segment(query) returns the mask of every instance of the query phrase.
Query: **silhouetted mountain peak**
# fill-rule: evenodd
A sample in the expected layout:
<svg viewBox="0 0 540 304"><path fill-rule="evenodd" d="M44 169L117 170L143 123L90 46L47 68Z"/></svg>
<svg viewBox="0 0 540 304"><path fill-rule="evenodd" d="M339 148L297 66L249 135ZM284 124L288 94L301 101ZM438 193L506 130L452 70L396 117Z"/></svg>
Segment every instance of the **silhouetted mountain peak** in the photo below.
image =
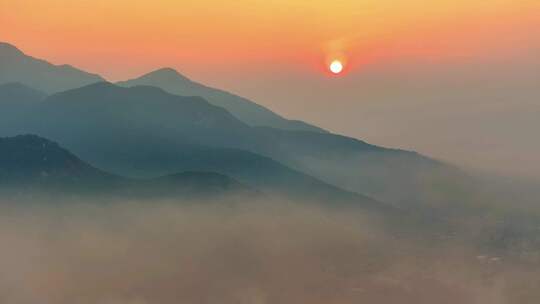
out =
<svg viewBox="0 0 540 304"><path fill-rule="evenodd" d="M44 60L27 55L16 47L8 43L0 42L0 83L19 82L49 94L67 90L68 89L80 87L85 85L104 80L101 76L80 70L70 65L58 65L52 64Z"/></svg>
<svg viewBox="0 0 540 304"><path fill-rule="evenodd" d="M172 68L162 68L137 78L119 82L116 84L126 87L131 87L139 85L146 85L158 87L170 93L183 96L199 96L203 98L211 104L225 109L240 120L249 125L256 126L267 126L281 129L294 130L306 130L324 133L327 132L319 128L300 121L294 121L288 120L269 110L249 100L222 90L212 88L196 82L182 75Z"/></svg>
<svg viewBox="0 0 540 304"><path fill-rule="evenodd" d="M151 72L146 74L141 77L143 79L157 81L165 81L169 82L174 81L188 82L192 82L191 80L174 69L172 68L165 67Z"/></svg>
<svg viewBox="0 0 540 304"><path fill-rule="evenodd" d="M23 52L13 45L6 42L0 42L0 54L12 54L23 55Z"/></svg>

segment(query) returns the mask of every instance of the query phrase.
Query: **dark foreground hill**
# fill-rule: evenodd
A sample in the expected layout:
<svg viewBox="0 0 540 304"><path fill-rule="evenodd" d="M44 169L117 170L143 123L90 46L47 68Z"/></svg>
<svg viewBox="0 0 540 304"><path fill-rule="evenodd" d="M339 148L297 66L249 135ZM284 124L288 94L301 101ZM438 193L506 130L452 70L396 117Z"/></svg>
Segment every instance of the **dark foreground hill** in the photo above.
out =
<svg viewBox="0 0 540 304"><path fill-rule="evenodd" d="M247 194L256 192L233 179L221 174L206 172L185 172L153 179L144 180L130 179L107 173L88 164L57 144L46 139L32 135L22 135L9 138L0 138L0 191L5 194L32 195L46 194L94 196L126 198L170 198L215 197L229 193Z"/></svg>
<svg viewBox="0 0 540 304"><path fill-rule="evenodd" d="M84 184L88 185L96 183L101 183L105 184L114 182L121 179L112 175L99 170L85 163L72 154L55 143L39 137L31 135L23 135L10 138L0 138L0 179L2 186L10 184L15 185L32 184L36 185L40 184L44 185L63 184L69 185Z"/></svg>

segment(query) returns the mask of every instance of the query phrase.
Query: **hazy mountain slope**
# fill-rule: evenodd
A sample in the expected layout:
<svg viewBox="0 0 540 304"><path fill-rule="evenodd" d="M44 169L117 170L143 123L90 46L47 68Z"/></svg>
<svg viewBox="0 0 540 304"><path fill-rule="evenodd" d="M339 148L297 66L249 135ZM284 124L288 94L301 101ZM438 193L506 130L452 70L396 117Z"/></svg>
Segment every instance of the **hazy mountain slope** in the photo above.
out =
<svg viewBox="0 0 540 304"><path fill-rule="evenodd" d="M253 144L262 140L256 130L243 123L222 108L211 105L199 97L183 97L170 94L158 88L141 86L132 88L123 88L107 83L98 83L92 85L52 95L25 116L25 120L18 121L18 133L34 133L57 141L84 159L100 167L117 174L145 178L186 171L210 171L227 175L264 192L308 200L329 201L356 201L373 204L373 200L351 192L347 192L287 167L269 158L237 149L245 143Z"/></svg>
<svg viewBox="0 0 540 304"><path fill-rule="evenodd" d="M468 191L467 183L462 183L463 173L456 169L412 152L377 147L355 139L324 132L315 132L302 128L291 128L269 123L261 124L249 119L257 117L256 112L247 111L235 116L253 126L269 126L274 128L259 128L254 132L258 136L248 136L241 141L228 141L227 145L252 151L275 159L289 166L332 184L357 192L369 194L382 200L403 203L444 200L446 204L454 201L455 194L449 199L451 193ZM242 105L245 99L195 83L171 69L162 69L132 80L118 83L123 86L130 86L141 84L157 86L176 94L202 96L210 102L224 107L234 114L237 107ZM232 99L235 103L229 104Z"/></svg>
<svg viewBox="0 0 540 304"><path fill-rule="evenodd" d="M35 103L40 101L46 97L45 93L29 87L20 83L12 82L14 83L8 83L0 84L0 103L24 104Z"/></svg>
<svg viewBox="0 0 540 304"><path fill-rule="evenodd" d="M366 193L383 201L398 203L411 203L419 200L448 201L447 188L458 194L453 170L449 167L414 153L377 147L358 140L327 133L279 130L272 128L253 128L240 121L222 108L210 104L199 97L185 97L173 95L154 87L141 87L123 88L107 83L100 83L52 95L17 122L19 126L11 126L12 134L35 133L58 141L85 159L100 167L119 174L146 177L153 177L187 170L220 172L256 187L262 187L291 195L309 195L309 199L331 197L344 192L330 184L358 193ZM250 163L254 158L256 164L268 164L262 167ZM443 187L433 188L433 182ZM319 183L320 187L312 187L313 183ZM313 192L313 188L325 190Z"/></svg>
<svg viewBox="0 0 540 304"><path fill-rule="evenodd" d="M52 93L79 87L104 80L98 75L85 72L68 65L54 65L42 60L28 56L11 44L0 42L0 84L17 82L47 93Z"/></svg>
<svg viewBox="0 0 540 304"><path fill-rule="evenodd" d="M140 83L156 85L172 92L184 95L200 95L206 97L210 103L199 97L182 97L168 94L156 88L140 87L122 90L109 84L92 85L53 96L47 99L44 106L33 110L34 114L9 115L14 121L5 120L0 126L0 135L8 135L37 132L82 147L95 137L100 139L100 148L90 147L78 150L101 163L120 168L113 160L112 155L124 155L116 160L130 163L118 172L159 173L169 172L168 162L176 161L182 153L192 157L193 147L242 149L274 159L287 166L330 184L359 193L365 193L384 201L409 204L418 202L449 203L463 200L463 195L469 192L470 180L456 169L412 152L387 149L370 145L358 140L323 132L284 129L299 129L289 125L285 127L280 123L290 122L245 99L195 83L170 69L163 69L121 84L126 87ZM26 56L11 45L0 44L0 53L9 64L0 72L4 78L12 63L26 62L21 69L16 69L15 78L33 79L38 83L46 82L63 83L66 77L65 73L49 72L52 70L66 70ZM166 159L153 158L156 145L171 155ZM270 125L278 128L254 128L249 125ZM69 75L69 81L81 79L77 76ZM231 115L224 107L235 113ZM42 67L36 70L28 67Z"/></svg>
<svg viewBox="0 0 540 304"><path fill-rule="evenodd" d="M289 166L327 182L348 190L360 192L384 201L391 202L401 205L422 204L428 203L435 206L446 204L457 205L468 199L473 189L472 178L457 168L429 158L414 152L378 147L353 138L332 134L324 134L312 132L278 130L270 128L259 128L259 136L266 139L259 148L271 157L282 161ZM288 156L285 160L282 155Z"/></svg>
<svg viewBox="0 0 540 304"><path fill-rule="evenodd" d="M180 157L172 157L169 153L159 154L161 149L156 149L152 156L165 160L170 170L185 171L197 170L217 172L231 176L266 193L283 197L289 199L296 199L307 202L338 203L355 203L359 206L377 209L384 206L365 196L343 190L300 172L289 168L269 158L245 151L234 149L203 148L194 146L178 151ZM156 166L146 167L143 173L154 172L163 172L164 167L158 164ZM115 160L116 165L126 162L120 159Z"/></svg>
<svg viewBox="0 0 540 304"><path fill-rule="evenodd" d="M117 83L120 85L129 87L140 85L148 85L161 88L171 93L184 96L201 96L210 103L224 108L240 120L252 126L265 126L289 130L306 130L320 132L326 132L319 128L300 121L286 119L248 99L194 82L170 68L159 69L138 78Z"/></svg>
<svg viewBox="0 0 540 304"><path fill-rule="evenodd" d="M46 97L45 93L33 89L19 83L9 83L5 84L0 84L0 135L7 130L5 129L10 125L10 121L14 119L22 119L25 113L30 107L35 105Z"/></svg>
<svg viewBox="0 0 540 304"><path fill-rule="evenodd" d="M76 139L81 140L81 136L91 138L95 137L111 139L110 146L115 146L115 140L123 140L127 142L131 140L143 145L145 141L137 142L138 140L147 138L162 143L176 145L212 144L216 146L235 146L233 138L243 139L249 131L249 127L235 118L228 112L222 108L214 106L199 97L183 97L170 94L158 88L141 86L132 88L122 88L109 83L102 82L76 89L52 95L37 107L33 119L20 125L27 126L39 131L52 132ZM139 149L146 149L142 145Z"/></svg>

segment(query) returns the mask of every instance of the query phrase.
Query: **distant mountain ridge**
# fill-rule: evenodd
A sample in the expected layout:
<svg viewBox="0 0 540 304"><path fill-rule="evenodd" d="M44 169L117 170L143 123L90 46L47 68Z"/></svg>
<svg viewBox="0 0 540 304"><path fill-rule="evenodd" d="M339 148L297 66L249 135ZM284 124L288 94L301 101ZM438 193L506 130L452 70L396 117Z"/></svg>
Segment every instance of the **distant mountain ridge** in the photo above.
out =
<svg viewBox="0 0 540 304"><path fill-rule="evenodd" d="M265 126L283 129L296 130L306 130L318 132L326 132L325 130L298 120L291 120L284 118L268 109L245 98L221 90L208 87L192 81L171 68L162 68L132 80L117 82L122 86L148 85L161 88L171 93L186 96L201 96L211 103L224 108L242 121L253 126ZM5 42L0 42L0 84L11 83L20 83L48 94L51 94L92 84L105 81L103 77L73 67L69 65L54 65L46 61L29 56L13 45Z"/></svg>
<svg viewBox="0 0 540 304"><path fill-rule="evenodd" d="M88 86L55 94L47 98L24 115L25 119L14 121L12 125L0 131L0 135L8 136L24 133L34 133L60 142L72 151L94 164L116 174L149 178L184 171L210 171L228 175L258 189L275 192L288 196L314 200L353 197L359 193L366 193L370 196L388 198L388 203L404 198L412 200L418 192L426 189L434 168L446 168L440 164L414 153L377 147L354 139L327 133L304 131L291 131L268 128L253 128L239 120L224 109L213 105L198 97L187 97L170 94L159 88L144 86L126 88L107 83L97 83Z"/></svg>
<svg viewBox="0 0 540 304"><path fill-rule="evenodd" d="M122 82L120 87L103 81L53 94L4 122L0 121L0 136L34 133L59 142L89 162L116 174L143 177L153 177L185 171L212 171L231 176L252 186L275 190L283 194L313 198L329 198L361 193L379 200L403 206L419 203L452 204L459 198L451 194L468 192L469 179L456 168L413 152L375 146L359 140L318 130L274 127L248 123L224 108L221 97L231 94L194 83L171 69L163 69L129 82ZM259 106L237 96L232 96L234 100L230 105L246 105L261 110ZM199 90L201 94L210 94L205 98L185 93L190 90ZM160 85L181 93L173 93L153 85ZM213 102L208 99L218 96ZM140 81L145 85L134 85Z"/></svg>
<svg viewBox="0 0 540 304"><path fill-rule="evenodd" d="M79 87L104 80L101 76L85 72L69 65L54 65L46 61L34 58L25 54L20 50L14 46L8 43L0 42L0 84L9 83L20 83L44 92L48 94Z"/></svg>
<svg viewBox="0 0 540 304"><path fill-rule="evenodd" d="M51 193L59 195L88 195L104 197L133 198L168 198L213 197L218 198L226 194L254 196L260 194L256 188L248 187L227 175L206 171L194 171L188 170L178 173L147 179L137 179L127 178L105 172L86 163L67 150L56 143L35 135L20 135L13 137L0 138L0 194L13 192L25 195L36 195L42 193ZM342 204L370 211L394 211L388 206L356 194L346 192L275 164L271 160L265 161L252 154L256 161L256 165L276 169L263 172L271 178L272 174L282 171L278 178L294 187L306 187L296 196L286 196L290 198L298 198L307 203L319 203L333 201L337 207ZM321 198L310 202L308 189L314 192L313 198ZM262 190L272 190L271 182L266 189L262 183Z"/></svg>
<svg viewBox="0 0 540 304"><path fill-rule="evenodd" d="M213 105L223 107L236 117L251 126L264 126L289 130L301 130L319 132L327 132L318 127L299 121L286 119L258 104L245 98L195 82L182 75L172 68L163 68L134 79L118 82L117 85L129 87L140 85L145 85L159 87L170 93L185 96L201 96Z"/></svg>

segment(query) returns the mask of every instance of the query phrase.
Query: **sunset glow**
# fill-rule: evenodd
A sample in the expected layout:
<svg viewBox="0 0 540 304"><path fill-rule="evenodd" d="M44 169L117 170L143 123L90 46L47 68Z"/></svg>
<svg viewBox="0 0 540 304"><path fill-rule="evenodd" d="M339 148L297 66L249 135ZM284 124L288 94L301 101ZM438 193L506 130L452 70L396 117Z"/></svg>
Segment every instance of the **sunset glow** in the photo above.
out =
<svg viewBox="0 0 540 304"><path fill-rule="evenodd" d="M287 69L292 63L305 70L317 68L322 57L345 54L358 65L389 60L408 60L412 58L430 58L445 60L485 53L496 54L515 44L507 41L531 31L540 35L539 2L535 0L493 0L489 1L445 0L432 1L416 0L351 0L335 2L318 0L314 1L265 1L240 0L233 3L214 0L195 1L189 0L128 1L36 0L1 0L0 5L0 28L9 29L1 33L0 39L17 45L27 52L61 63L67 62L103 74L108 78L119 79L135 75L152 67L172 65L186 72L211 75L218 69L232 69L240 73L255 70L268 70L269 66ZM356 66L348 65L353 73Z"/></svg>
<svg viewBox="0 0 540 304"><path fill-rule="evenodd" d="M0 247L0 304L137 304L202 303L206 304L401 303L517 304L540 303L540 145L540 0L0 0Z"/></svg>

